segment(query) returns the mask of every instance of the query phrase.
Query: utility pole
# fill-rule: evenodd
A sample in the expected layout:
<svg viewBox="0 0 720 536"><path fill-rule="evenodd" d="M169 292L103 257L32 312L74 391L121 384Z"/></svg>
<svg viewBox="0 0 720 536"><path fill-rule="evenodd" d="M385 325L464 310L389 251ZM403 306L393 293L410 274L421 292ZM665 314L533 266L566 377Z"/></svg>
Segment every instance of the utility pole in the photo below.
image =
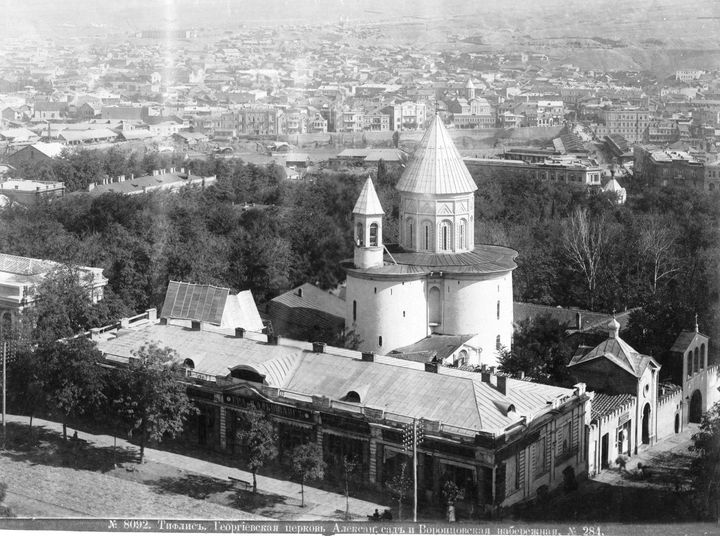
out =
<svg viewBox="0 0 720 536"><path fill-rule="evenodd" d="M413 521L417 523L417 513L418 493L417 484L418 480L417 475L417 445L423 441L423 426L422 419L419 425L417 419L413 417L412 428L408 425L405 430L404 445L406 451L412 447L413 467Z"/></svg>
<svg viewBox="0 0 720 536"><path fill-rule="evenodd" d="M417 419L413 418L413 489L413 496L414 500L413 507L413 522L417 522Z"/></svg>

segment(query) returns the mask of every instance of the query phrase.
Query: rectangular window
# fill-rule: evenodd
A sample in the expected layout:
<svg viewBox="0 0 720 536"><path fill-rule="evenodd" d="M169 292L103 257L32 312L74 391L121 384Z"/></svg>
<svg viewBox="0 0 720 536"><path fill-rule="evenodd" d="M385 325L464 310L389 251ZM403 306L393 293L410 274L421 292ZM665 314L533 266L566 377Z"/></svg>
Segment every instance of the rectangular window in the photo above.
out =
<svg viewBox="0 0 720 536"><path fill-rule="evenodd" d="M544 437L537 442L533 444L533 455L534 477L535 479L539 478L548 471L546 443L546 438Z"/></svg>

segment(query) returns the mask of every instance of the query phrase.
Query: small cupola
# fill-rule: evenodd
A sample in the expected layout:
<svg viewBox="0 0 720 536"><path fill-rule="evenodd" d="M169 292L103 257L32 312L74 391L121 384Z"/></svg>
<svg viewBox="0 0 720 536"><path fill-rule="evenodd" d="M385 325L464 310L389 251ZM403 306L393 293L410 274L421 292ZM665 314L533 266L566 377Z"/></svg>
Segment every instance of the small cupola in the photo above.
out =
<svg viewBox="0 0 720 536"><path fill-rule="evenodd" d="M620 323L616 319L614 315L608 324L608 334L609 338L613 339L617 339L619 336Z"/></svg>
<svg viewBox="0 0 720 536"><path fill-rule="evenodd" d="M384 249L382 241L382 227L384 212L370 177L368 177L361 191L353 210L354 222L354 235L355 251L354 262L356 267L363 269L383 265L383 255Z"/></svg>

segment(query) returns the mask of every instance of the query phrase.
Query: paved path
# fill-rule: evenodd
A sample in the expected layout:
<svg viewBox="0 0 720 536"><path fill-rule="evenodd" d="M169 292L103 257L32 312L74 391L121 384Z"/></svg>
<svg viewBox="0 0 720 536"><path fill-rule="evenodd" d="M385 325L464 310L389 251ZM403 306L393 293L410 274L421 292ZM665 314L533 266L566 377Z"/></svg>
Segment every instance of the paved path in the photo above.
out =
<svg viewBox="0 0 720 536"><path fill-rule="evenodd" d="M672 435L665 438L653 445L632 456L627 463L627 471L635 471L639 462L651 469L661 464L661 460L671 454L681 454L685 455L689 454L688 447L692 445L691 436L698 431L700 425L694 424L689 424L681 433ZM647 486L647 482L642 480L634 481L627 478L627 475L622 475L617 467L603 471L591 479L594 481L614 485L622 484L626 486L630 485Z"/></svg>
<svg viewBox="0 0 720 536"><path fill-rule="evenodd" d="M145 448L145 456L147 460L175 467L184 471L192 472L226 481L229 476L247 482L252 482L252 474L235 468L157 449ZM306 508L302 509L302 514L293 518L297 520L340 520L345 512L346 502L345 496L305 485L305 498ZM288 504L300 504L300 485L293 482L257 475L258 490L264 492L288 497ZM208 510L208 515L201 513L194 515L180 513L184 510L174 510L175 514L149 513L142 514L137 512L151 512L153 508L127 513L130 517L151 517L238 518L242 513L238 510L216 505L219 510L215 511ZM349 500L349 513L354 519L363 520L376 509L382 511L389 506L351 498ZM140 493L124 485L134 484L154 493L148 486L128 482L118 478L93 472L92 477L104 477L113 481L108 483L108 488L116 487L118 494L108 493L108 497L124 497L128 494ZM92 515L108 516L110 510L101 510L106 507L112 510L114 503L111 498L99 500L100 510L86 511L89 505L77 505L68 498L68 502L58 501L59 507L72 509ZM154 494L155 500L150 499L143 495L152 508L167 503L169 497L181 497L189 502L173 506L173 508L188 508L191 502L208 505L213 503L169 494ZM114 439L110 436L102 435L94 435L78 431L78 439L99 447L112 447ZM41 475L55 475L55 471L69 471L71 475L61 474L52 477L74 483L75 476L84 472L70 469L41 466L36 466ZM62 434L62 424L35 418L33 424ZM117 443L118 448L127 449L137 452L138 447L118 438ZM8 422L28 424L28 417L7 415ZM18 487L13 486L9 478L4 478L10 487L19 490L29 487L17 481ZM5 474L5 465L14 463L0 456L0 461L4 462L0 467L1 474ZM79 515L69 512L64 515ZM9 506L13 507L13 503L8 501ZM256 519L261 516L248 516Z"/></svg>

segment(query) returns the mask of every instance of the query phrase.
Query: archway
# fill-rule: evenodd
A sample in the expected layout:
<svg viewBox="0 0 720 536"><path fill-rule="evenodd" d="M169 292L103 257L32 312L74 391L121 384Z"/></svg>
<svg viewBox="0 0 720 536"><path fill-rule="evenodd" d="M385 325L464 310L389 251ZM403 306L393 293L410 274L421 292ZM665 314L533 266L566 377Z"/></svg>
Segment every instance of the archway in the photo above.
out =
<svg viewBox="0 0 720 536"><path fill-rule="evenodd" d="M650 404L646 403L643 410L642 425L642 444L649 444L650 440Z"/></svg>
<svg viewBox="0 0 720 536"><path fill-rule="evenodd" d="M702 410L702 394L699 390L695 390L692 395L690 402L689 413L689 421L692 423L700 423L701 421L703 411Z"/></svg>
<svg viewBox="0 0 720 536"><path fill-rule="evenodd" d="M675 424L674 429L676 434L680 432L680 416L681 415L677 414L675 416Z"/></svg>

